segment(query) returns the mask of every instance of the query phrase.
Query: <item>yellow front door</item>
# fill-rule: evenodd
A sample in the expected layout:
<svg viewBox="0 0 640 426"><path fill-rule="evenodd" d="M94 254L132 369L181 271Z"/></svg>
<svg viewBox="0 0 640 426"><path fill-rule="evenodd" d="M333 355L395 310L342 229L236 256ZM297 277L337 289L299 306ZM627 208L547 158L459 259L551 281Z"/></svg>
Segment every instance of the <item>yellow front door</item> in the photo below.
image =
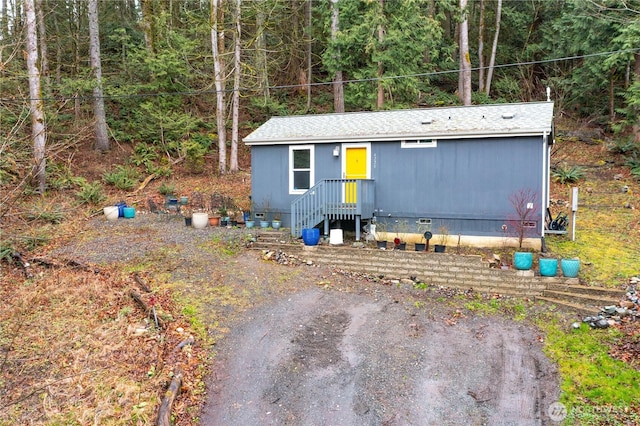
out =
<svg viewBox="0 0 640 426"><path fill-rule="evenodd" d="M345 157L345 179L367 179L367 147L347 147ZM357 200L356 187L356 183L347 183L345 186L345 203L355 203Z"/></svg>

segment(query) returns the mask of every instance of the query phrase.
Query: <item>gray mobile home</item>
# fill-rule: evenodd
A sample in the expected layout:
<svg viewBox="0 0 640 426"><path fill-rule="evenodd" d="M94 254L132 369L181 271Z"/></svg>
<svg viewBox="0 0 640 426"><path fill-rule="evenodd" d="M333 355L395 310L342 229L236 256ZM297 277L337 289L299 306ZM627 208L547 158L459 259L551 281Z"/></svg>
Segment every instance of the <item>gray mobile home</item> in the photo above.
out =
<svg viewBox="0 0 640 426"><path fill-rule="evenodd" d="M417 233L430 228L435 235L443 227L447 227L449 236L475 244L503 239L505 235L504 226L513 216L514 208L510 199L516 192L525 190L536 194L535 212L537 220L529 221L529 245L538 246L544 231L544 221L549 199L549 175L550 147L553 142L553 102L534 102L526 103L294 116L273 117L245 138L244 143L251 146L252 170L252 196L255 212L281 216L283 226L290 228L293 236L300 236L302 228L321 227L326 235L329 228L350 222L355 225L357 237L367 223L387 224L387 230L400 223Z"/></svg>

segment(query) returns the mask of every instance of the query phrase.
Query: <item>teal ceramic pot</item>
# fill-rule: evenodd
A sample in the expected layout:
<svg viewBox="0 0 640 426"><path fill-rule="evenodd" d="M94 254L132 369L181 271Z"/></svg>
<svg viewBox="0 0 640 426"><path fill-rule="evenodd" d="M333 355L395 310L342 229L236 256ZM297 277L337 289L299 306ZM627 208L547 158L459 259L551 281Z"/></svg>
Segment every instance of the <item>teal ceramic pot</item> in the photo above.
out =
<svg viewBox="0 0 640 426"><path fill-rule="evenodd" d="M263 229L265 229L269 227L270 226L270 222L268 221L261 220L260 223L260 227Z"/></svg>
<svg viewBox="0 0 640 426"><path fill-rule="evenodd" d="M281 222L276 220L272 221L271 225L273 229L279 229L281 225Z"/></svg>
<svg viewBox="0 0 640 426"><path fill-rule="evenodd" d="M557 272L558 264L558 260L549 258L539 258L539 271L541 276L552 277L556 276Z"/></svg>
<svg viewBox="0 0 640 426"><path fill-rule="evenodd" d="M255 224L255 221L251 220L246 220L245 223L245 227L249 229L254 228Z"/></svg>
<svg viewBox="0 0 640 426"><path fill-rule="evenodd" d="M580 265L580 259L561 259L561 269L564 277L570 278L574 278L578 276L579 269Z"/></svg>
<svg viewBox="0 0 640 426"><path fill-rule="evenodd" d="M513 262L515 268L519 270L528 270L532 268L533 262L533 253L527 252L515 252Z"/></svg>

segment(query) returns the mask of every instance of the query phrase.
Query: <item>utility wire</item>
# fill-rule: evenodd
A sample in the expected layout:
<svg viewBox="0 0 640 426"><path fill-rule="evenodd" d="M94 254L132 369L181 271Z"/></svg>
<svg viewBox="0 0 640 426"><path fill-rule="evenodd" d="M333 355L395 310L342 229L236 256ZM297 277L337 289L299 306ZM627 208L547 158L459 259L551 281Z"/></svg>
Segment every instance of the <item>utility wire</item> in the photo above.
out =
<svg viewBox="0 0 640 426"><path fill-rule="evenodd" d="M498 65L494 65L494 69L499 69L530 65L541 64L605 56L616 54L634 53L640 51L640 48L627 49L571 56L553 59L537 60ZM104 95L101 99L119 99L142 98L169 96L190 96L197 95L216 94L217 90L205 90L201 91L187 91L146 93L117 95ZM358 83L386 80L393 80L407 78L428 77L459 73L461 69L454 69L452 70L435 71L420 73L403 75L376 77L347 80L342 81L343 84ZM81 100L91 100L95 97L91 95L81 96L58 96L38 98L23 98L19 99L13 98L0 98L0 102L23 103L33 100L52 101ZM335 83L331 81L329 82L319 82L304 84L281 85L269 86L268 90L290 89L310 86L314 87L331 85ZM471 72L490 68L489 67L477 67L471 68ZM240 88L241 91L256 91L256 89ZM234 89L225 89L223 93L232 93Z"/></svg>

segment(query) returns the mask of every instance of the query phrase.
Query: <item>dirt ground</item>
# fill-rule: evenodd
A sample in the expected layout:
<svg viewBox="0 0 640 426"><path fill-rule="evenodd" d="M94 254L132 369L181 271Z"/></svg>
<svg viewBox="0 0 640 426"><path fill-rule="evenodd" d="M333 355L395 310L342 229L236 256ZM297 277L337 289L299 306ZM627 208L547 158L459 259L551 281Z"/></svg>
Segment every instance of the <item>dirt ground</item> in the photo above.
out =
<svg viewBox="0 0 640 426"><path fill-rule="evenodd" d="M209 242L226 238L209 230L198 231L168 222L142 218L124 222L95 221L94 235L58 252L92 262L136 262L163 247L171 249L170 260L163 261L177 283L175 290L194 298L225 289L250 301L240 307L203 299L203 322L217 321L229 332L216 341L213 371L207 382L207 401L201 415L201 425L525 425L552 424L547 415L548 406L559 399L559 382L556 367L544 356L539 334L523 323L497 316L479 316L458 306L444 289L417 289L407 283L390 283L314 265L283 265L263 260L259 250L241 250L238 255L211 257L213 249L201 250ZM111 249L101 251L96 245L102 239Z"/></svg>

